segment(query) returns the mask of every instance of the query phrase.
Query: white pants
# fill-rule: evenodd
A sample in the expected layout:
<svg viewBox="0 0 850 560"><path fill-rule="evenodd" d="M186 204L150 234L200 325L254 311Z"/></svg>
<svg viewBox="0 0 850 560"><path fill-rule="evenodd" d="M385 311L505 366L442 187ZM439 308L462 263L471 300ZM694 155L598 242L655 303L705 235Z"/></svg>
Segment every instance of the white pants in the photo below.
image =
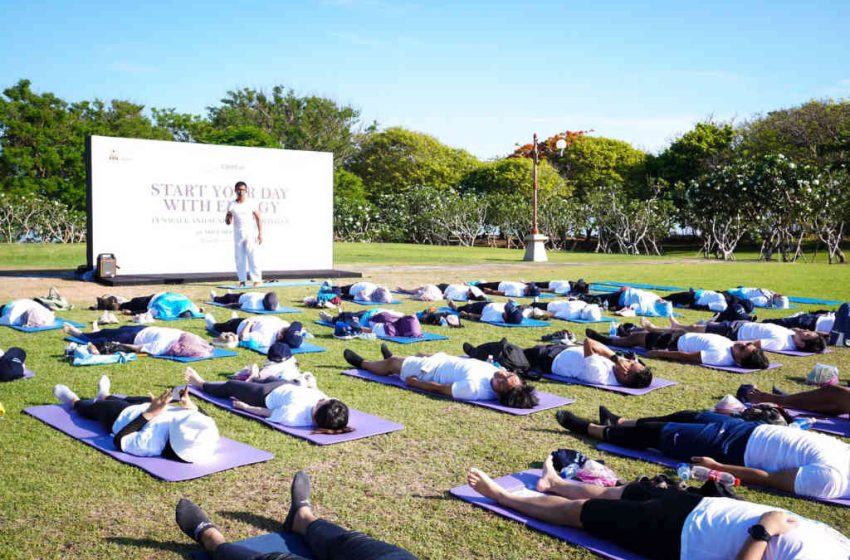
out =
<svg viewBox="0 0 850 560"><path fill-rule="evenodd" d="M238 280L245 283L248 278L253 282L262 282L262 274L258 262L258 256L259 249L255 239L251 238L245 239L234 238L234 244L235 260ZM246 272L246 264L247 266L247 275Z"/></svg>

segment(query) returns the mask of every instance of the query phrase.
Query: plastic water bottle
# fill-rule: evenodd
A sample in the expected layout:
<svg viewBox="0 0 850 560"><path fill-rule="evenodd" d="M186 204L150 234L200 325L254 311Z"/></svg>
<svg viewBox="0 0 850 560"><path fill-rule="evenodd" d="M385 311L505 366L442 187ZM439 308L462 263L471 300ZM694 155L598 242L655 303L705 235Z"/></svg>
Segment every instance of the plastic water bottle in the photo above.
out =
<svg viewBox="0 0 850 560"><path fill-rule="evenodd" d="M570 464L562 468L560 472L560 476L564 479L567 480L571 479L575 477L579 470L579 465L575 463L570 463Z"/></svg>
<svg viewBox="0 0 850 560"><path fill-rule="evenodd" d="M788 427L804 430L809 430L815 423L815 419L802 417L794 420Z"/></svg>
<svg viewBox="0 0 850 560"><path fill-rule="evenodd" d="M612 322L610 323L609 324L609 329L608 333L609 337L616 337L617 335L618 323L616 322Z"/></svg>
<svg viewBox="0 0 850 560"><path fill-rule="evenodd" d="M606 299L604 299L602 305L602 309L607 312L609 308L608 300Z"/></svg>
<svg viewBox="0 0 850 560"><path fill-rule="evenodd" d="M741 481L730 473L708 469L707 467L696 465L692 466L686 463L682 463L677 468L677 474L681 480L687 480L691 479L699 481L705 481L712 480L724 485L739 486Z"/></svg>

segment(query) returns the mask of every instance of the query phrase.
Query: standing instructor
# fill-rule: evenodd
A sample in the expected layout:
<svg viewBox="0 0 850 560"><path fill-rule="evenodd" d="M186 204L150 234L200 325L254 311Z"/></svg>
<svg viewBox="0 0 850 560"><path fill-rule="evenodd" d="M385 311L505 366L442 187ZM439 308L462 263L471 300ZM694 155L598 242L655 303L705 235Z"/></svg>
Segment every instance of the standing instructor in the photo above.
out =
<svg viewBox="0 0 850 560"><path fill-rule="evenodd" d="M245 182L240 181L235 184L236 199L228 204L225 221L227 225L232 225L234 234L234 246L237 274L240 286L245 286L248 277L256 287L262 283L262 274L258 264L257 254L258 246L263 242L261 214L255 202L249 200L247 196L248 188Z"/></svg>

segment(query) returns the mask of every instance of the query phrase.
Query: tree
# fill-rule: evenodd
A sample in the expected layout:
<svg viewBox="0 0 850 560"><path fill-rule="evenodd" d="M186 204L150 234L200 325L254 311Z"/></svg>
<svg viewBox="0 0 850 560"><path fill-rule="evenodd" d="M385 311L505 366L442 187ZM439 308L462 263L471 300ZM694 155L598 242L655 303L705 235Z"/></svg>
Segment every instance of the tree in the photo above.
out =
<svg viewBox="0 0 850 560"><path fill-rule="evenodd" d="M828 260L831 265L836 258L841 263L846 263L846 258L840 247L844 234L845 227L850 218L850 199L847 195L850 190L850 173L844 167L826 172L812 182L813 188L812 220L811 227L820 240L827 246Z"/></svg>
<svg viewBox="0 0 850 560"><path fill-rule="evenodd" d="M672 184L679 182L686 183L731 160L733 156L733 149L736 136L736 131L730 123L719 124L709 120L696 124L694 128L681 136L655 158L650 166L654 174Z"/></svg>
<svg viewBox="0 0 850 560"><path fill-rule="evenodd" d="M365 138L359 152L353 156L347 168L363 180L369 197L373 199L380 194L404 191L414 186L426 185L438 188L452 188L458 185L465 175L481 164L476 158L464 150L456 149L446 146L432 136L396 127L380 132L374 133Z"/></svg>
<svg viewBox="0 0 850 560"><path fill-rule="evenodd" d="M502 194L519 193L527 197L531 197L533 185L532 175L533 163L531 159L521 158L507 158L485 164L467 174L460 183L460 190L466 192ZM569 194L566 183L554 168L546 161L540 161L538 169L538 182L540 196L556 195L565 196Z"/></svg>
<svg viewBox="0 0 850 560"><path fill-rule="evenodd" d="M607 185L616 184L623 185L625 192L632 196L646 195L645 167L648 156L645 152L634 148L626 142L602 137L584 136L573 142L564 152L563 156L556 152L552 154L548 160L566 180L569 186L580 199L584 199L595 190Z"/></svg>

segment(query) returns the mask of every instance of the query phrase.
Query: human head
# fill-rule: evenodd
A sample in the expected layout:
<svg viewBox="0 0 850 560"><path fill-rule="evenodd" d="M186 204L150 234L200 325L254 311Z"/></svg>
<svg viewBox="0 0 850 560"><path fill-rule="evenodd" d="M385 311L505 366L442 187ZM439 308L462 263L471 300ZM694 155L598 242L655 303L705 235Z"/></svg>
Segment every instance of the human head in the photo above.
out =
<svg viewBox="0 0 850 560"><path fill-rule="evenodd" d="M208 462L214 457L220 435L213 419L197 410L180 415L170 422L169 429L169 442L176 455L181 459L190 463Z"/></svg>
<svg viewBox="0 0 850 560"><path fill-rule="evenodd" d="M273 292L269 292L264 295L263 300L263 308L268 311L273 311L278 309L279 301L277 294Z"/></svg>
<svg viewBox="0 0 850 560"><path fill-rule="evenodd" d="M493 373L490 384L493 391L499 395L504 394L524 384L523 383L522 379L515 373L502 368Z"/></svg>
<svg viewBox="0 0 850 560"><path fill-rule="evenodd" d="M237 199L242 200L247 194L248 188L246 182L240 181L235 184L234 188Z"/></svg>
<svg viewBox="0 0 850 560"><path fill-rule="evenodd" d="M522 307L518 306L510 299L505 305L503 316L503 320L508 324L521 324L523 319Z"/></svg>
<svg viewBox="0 0 850 560"><path fill-rule="evenodd" d="M272 362L279 363L291 357L292 355L291 349L289 345L282 342L276 342L270 346L267 355L268 360Z"/></svg>
<svg viewBox="0 0 850 560"><path fill-rule="evenodd" d="M813 353L822 353L826 348L826 343L823 337L815 331L803 330L796 331L792 337L796 348L801 351Z"/></svg>
<svg viewBox="0 0 850 560"><path fill-rule="evenodd" d="M313 415L316 425L320 428L335 430L341 429L347 427L349 416L349 410L347 406L337 399L325 399L318 403Z"/></svg>
<svg viewBox="0 0 850 560"><path fill-rule="evenodd" d="M617 356L614 366L613 372L616 379L619 384L625 387L644 388L650 385L653 378L652 369L636 358L630 359L623 356Z"/></svg>
<svg viewBox="0 0 850 560"><path fill-rule="evenodd" d="M750 342L745 343L739 342L732 345L732 355L735 362L740 366L749 369L766 369L769 365L769 360L763 351Z"/></svg>
<svg viewBox="0 0 850 560"><path fill-rule="evenodd" d="M208 343L196 334L184 332L180 336L175 342L171 344L165 353L167 355L181 357L190 357L205 358L211 356L213 352L213 346Z"/></svg>
<svg viewBox="0 0 850 560"><path fill-rule="evenodd" d="M388 303L392 301L392 295L389 289L383 286L376 288L371 297L371 301L378 303Z"/></svg>
<svg viewBox="0 0 850 560"><path fill-rule="evenodd" d="M533 408L539 403L534 386L523 383L523 384L497 396L499 401L503 406L514 408L528 409Z"/></svg>
<svg viewBox="0 0 850 560"><path fill-rule="evenodd" d="M536 297L540 295L542 290L538 287L533 281L526 286L525 295L529 297Z"/></svg>
<svg viewBox="0 0 850 560"><path fill-rule="evenodd" d="M238 337L235 333L229 332L224 332L219 335L213 339L212 344L215 346L226 348L235 348L238 344Z"/></svg>

